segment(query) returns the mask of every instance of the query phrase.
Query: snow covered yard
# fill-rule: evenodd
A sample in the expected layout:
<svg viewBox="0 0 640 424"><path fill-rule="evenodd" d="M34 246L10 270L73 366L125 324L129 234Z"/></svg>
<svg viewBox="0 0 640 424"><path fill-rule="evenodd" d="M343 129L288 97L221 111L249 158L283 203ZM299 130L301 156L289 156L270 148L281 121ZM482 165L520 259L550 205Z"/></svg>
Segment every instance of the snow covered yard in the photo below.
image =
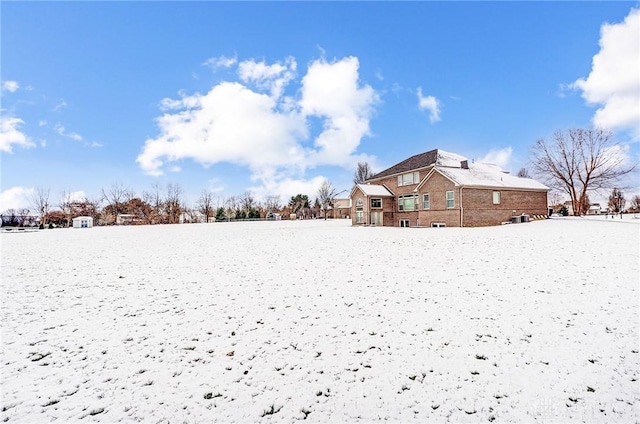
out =
<svg viewBox="0 0 640 424"><path fill-rule="evenodd" d="M304 419L321 422L415 421L426 422L637 422L640 418L639 258L640 220L584 220L573 218L485 228L404 229L351 227L349 221L264 222L53 230L0 236L2 255L2 420L22 423L86 421L115 422L288 422Z"/></svg>

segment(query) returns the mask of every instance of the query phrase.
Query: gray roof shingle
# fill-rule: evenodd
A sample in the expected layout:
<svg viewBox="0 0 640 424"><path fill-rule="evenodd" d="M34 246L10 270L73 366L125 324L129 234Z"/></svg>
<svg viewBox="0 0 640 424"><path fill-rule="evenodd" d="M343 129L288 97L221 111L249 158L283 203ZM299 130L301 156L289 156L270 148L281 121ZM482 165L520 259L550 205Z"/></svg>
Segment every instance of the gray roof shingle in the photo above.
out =
<svg viewBox="0 0 640 424"><path fill-rule="evenodd" d="M426 167L435 164L437 160L438 148L430 151L412 156L393 166L376 174L368 180L372 180L400 173L402 173L417 169Z"/></svg>

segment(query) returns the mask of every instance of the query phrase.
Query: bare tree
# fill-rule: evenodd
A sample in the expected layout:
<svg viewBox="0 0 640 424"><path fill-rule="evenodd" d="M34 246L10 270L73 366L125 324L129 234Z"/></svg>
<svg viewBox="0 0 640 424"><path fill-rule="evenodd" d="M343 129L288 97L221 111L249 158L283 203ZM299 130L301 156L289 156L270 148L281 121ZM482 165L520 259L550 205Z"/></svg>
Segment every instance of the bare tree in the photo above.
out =
<svg viewBox="0 0 640 424"><path fill-rule="evenodd" d="M265 208L267 212L273 212L278 211L282 208L281 204L280 197L279 195L270 195L266 197L265 202Z"/></svg>
<svg viewBox="0 0 640 424"><path fill-rule="evenodd" d="M72 212L72 205L73 201L71 196L71 192L68 190L63 190L60 200L58 205L64 214L65 216L66 225L68 228L71 224Z"/></svg>
<svg viewBox="0 0 640 424"><path fill-rule="evenodd" d="M228 221L229 220L235 217L238 210L238 201L236 197L234 196L230 196L230 197L226 199L224 206L225 215Z"/></svg>
<svg viewBox="0 0 640 424"><path fill-rule="evenodd" d="M370 178L374 176L374 172L370 166L367 162L360 162L357 164L357 168L354 174L354 178L353 180L354 184L359 184L363 183Z"/></svg>
<svg viewBox="0 0 640 424"><path fill-rule="evenodd" d="M527 169L523 167L518 171L517 176L523 178L530 178L530 177L529 173Z"/></svg>
<svg viewBox="0 0 640 424"><path fill-rule="evenodd" d="M19 221L18 213L15 209L11 208L6 210L0 215L2 220L1 226L7 226L11 227L20 226Z"/></svg>
<svg viewBox="0 0 640 424"><path fill-rule="evenodd" d="M42 187L38 187L34 192L30 200L31 206L39 215L42 228L47 225L46 218L49 212L50 204L49 205L50 192L49 188Z"/></svg>
<svg viewBox="0 0 640 424"><path fill-rule="evenodd" d="M183 191L180 185L176 184L168 183L166 189L165 210L167 217L169 223L178 223L182 212L183 206L183 201L182 199Z"/></svg>
<svg viewBox="0 0 640 424"><path fill-rule="evenodd" d="M615 213L622 213L625 205L626 201L623 194L621 190L617 188L614 188L608 200L608 206L611 211Z"/></svg>
<svg viewBox="0 0 640 424"><path fill-rule="evenodd" d="M632 212L636 213L640 212L640 195L636 195L631 199L630 208L632 211Z"/></svg>
<svg viewBox="0 0 640 424"><path fill-rule="evenodd" d="M324 179L317 192L317 201L323 213L324 219L327 220L327 212L331 207L332 209L336 191L328 180Z"/></svg>
<svg viewBox="0 0 640 424"><path fill-rule="evenodd" d="M239 200L241 210L248 213L250 210L254 208L256 204L255 201L254 197L252 195L249 191L245 191Z"/></svg>
<svg viewBox="0 0 640 424"><path fill-rule="evenodd" d="M554 135L554 140L548 143L542 138L537 140L533 148L531 161L535 172L551 187L560 190L569 195L573 205L575 215L581 215L585 213L585 200L588 191L609 189L616 185L623 177L635 170L636 164L629 166L625 165L625 158L619 154L621 147L613 142L611 132L599 129L571 129L566 132L558 130Z"/></svg>
<svg viewBox="0 0 640 424"><path fill-rule="evenodd" d="M205 222L209 223L209 218L215 215L215 209L213 195L209 190L203 190L197 202L197 206L198 210L201 214L205 216Z"/></svg>
<svg viewBox="0 0 640 424"><path fill-rule="evenodd" d="M119 182L114 182L109 188L101 190L101 200L104 200L107 204L105 208L110 211L112 216L106 219L111 219L113 223L115 223L119 214L125 213L124 203L130 199L131 193L129 189Z"/></svg>
<svg viewBox="0 0 640 424"><path fill-rule="evenodd" d="M162 191L158 183L153 183L150 191L144 191L142 196L142 200L148 204L149 204L152 209L152 212L148 222L151 224L155 224L161 222L163 211L163 207L164 201L161 192Z"/></svg>

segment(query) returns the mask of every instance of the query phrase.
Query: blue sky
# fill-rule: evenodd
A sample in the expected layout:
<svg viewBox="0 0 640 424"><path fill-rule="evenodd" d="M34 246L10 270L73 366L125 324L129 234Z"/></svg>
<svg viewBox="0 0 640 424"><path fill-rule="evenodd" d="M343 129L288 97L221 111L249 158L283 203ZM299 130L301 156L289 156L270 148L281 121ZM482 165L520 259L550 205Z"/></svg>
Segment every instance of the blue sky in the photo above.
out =
<svg viewBox="0 0 640 424"><path fill-rule="evenodd" d="M25 206L35 187L50 187L53 202L65 191L92 198L117 181L140 195L154 184L180 183L191 206L205 188L222 198L251 190L258 198L277 193L284 200L300 191L313 197L322 178L328 179L338 191L350 189L356 162L366 160L379 171L417 153L437 148L500 164L513 172L526 165L531 145L540 137L551 137L555 130L599 124L611 128L631 161L638 161L640 135L639 62L640 14L637 2L188 2L2 2L1 7L1 42L2 118L0 148L2 171L0 209Z"/></svg>

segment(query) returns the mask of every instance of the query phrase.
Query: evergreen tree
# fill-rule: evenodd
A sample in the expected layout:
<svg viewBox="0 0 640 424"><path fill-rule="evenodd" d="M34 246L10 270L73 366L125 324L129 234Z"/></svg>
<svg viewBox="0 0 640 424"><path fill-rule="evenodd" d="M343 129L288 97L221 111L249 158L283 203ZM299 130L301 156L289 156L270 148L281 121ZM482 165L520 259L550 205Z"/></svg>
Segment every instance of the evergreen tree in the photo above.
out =
<svg viewBox="0 0 640 424"><path fill-rule="evenodd" d="M216 212L216 213L215 217L216 221L223 221L226 219L225 210L223 207L219 207Z"/></svg>

